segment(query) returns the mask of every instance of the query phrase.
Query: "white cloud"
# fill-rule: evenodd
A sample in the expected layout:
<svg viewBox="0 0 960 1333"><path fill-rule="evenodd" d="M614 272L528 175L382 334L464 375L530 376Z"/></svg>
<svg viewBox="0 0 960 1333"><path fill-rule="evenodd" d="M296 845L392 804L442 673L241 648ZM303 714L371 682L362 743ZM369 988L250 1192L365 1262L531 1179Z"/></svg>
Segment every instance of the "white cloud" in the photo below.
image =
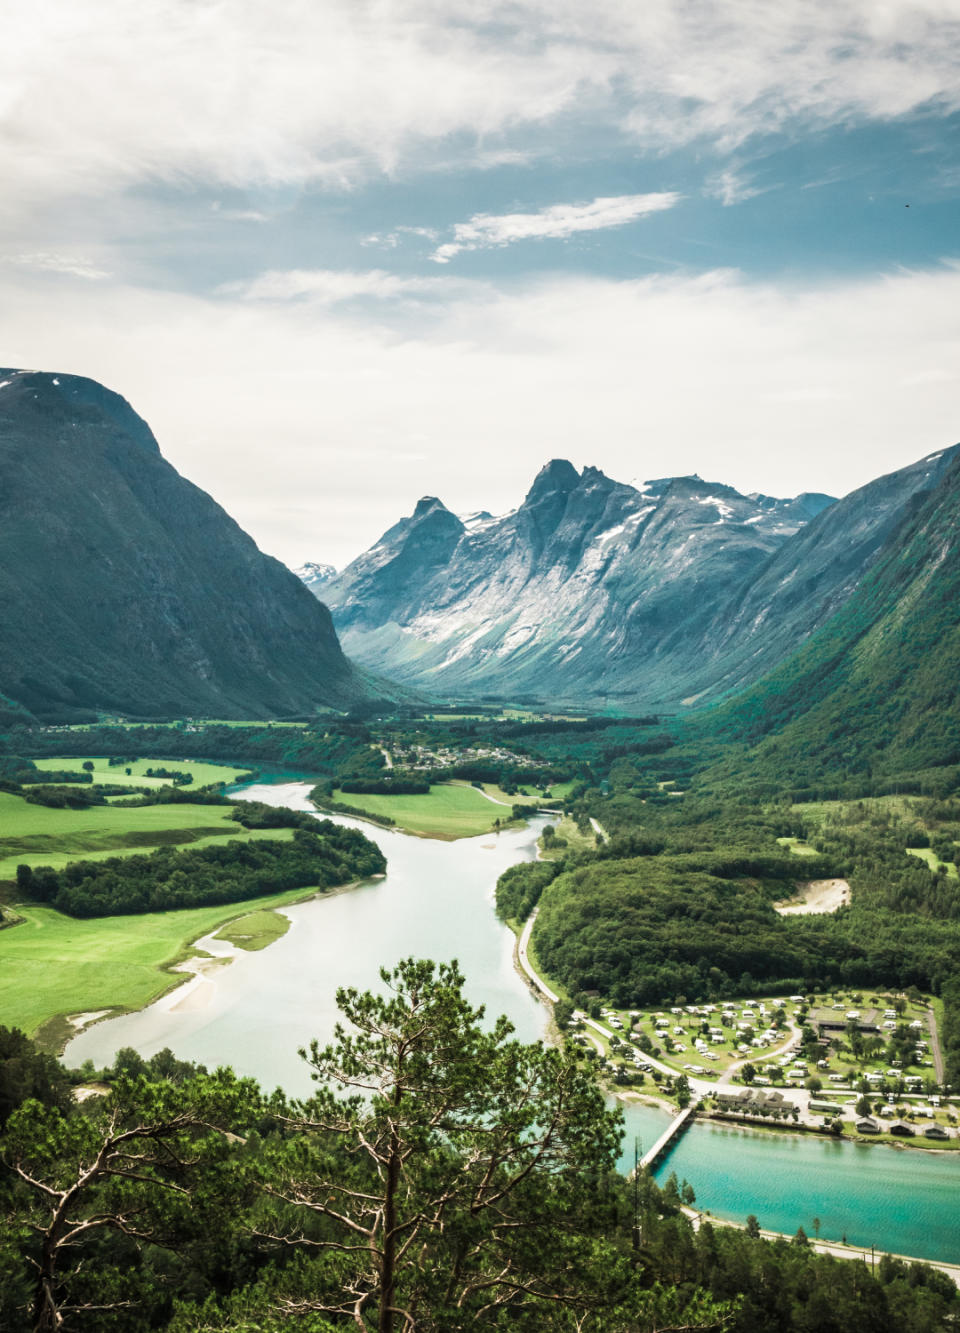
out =
<svg viewBox="0 0 960 1333"><path fill-rule="evenodd" d="M597 198L586 204L555 204L533 213L519 213L499 215L476 214L466 222L454 226L454 241L440 245L431 257L435 262L445 263L462 251L506 246L517 241L533 239L566 239L576 234L621 226L653 213L672 208L682 197L672 192L656 193Z"/></svg>
<svg viewBox="0 0 960 1333"><path fill-rule="evenodd" d="M109 277L110 273L84 257L54 252L41 251L14 254L4 257L4 261L24 268L76 277L91 281L101 280Z"/></svg>
<svg viewBox="0 0 960 1333"><path fill-rule="evenodd" d="M218 295L235 296L254 301L287 301L303 298L322 304L333 304L359 298L389 299L413 295L433 295L451 290L451 285L446 279L399 276L380 269L361 271L339 270L269 270L249 281L225 283L218 290Z"/></svg>
<svg viewBox="0 0 960 1333"><path fill-rule="evenodd" d="M312 557L341 565L369 544L422 494L438 494L456 512L513 508L546 458L561 455L624 478L693 473L769 494L846 490L958 439L956 379L942 372L960 363L960 268L944 268L798 288L748 280L729 272L624 281L553 277L508 288L460 284L419 319L406 308L396 324L386 302L367 321L324 301L209 299L101 284L74 284L59 293L56 320L37 295L43 277L11 269L0 311L0 341L7 364L89 374L123 393L153 426L166 457L214 496L270 551L297 563Z"/></svg>
<svg viewBox="0 0 960 1333"><path fill-rule="evenodd" d="M945 112L960 108L960 4L955 0L673 0L643 5L614 0L391 0L290 0L199 3L195 0L40 0L5 19L0 56L0 136L4 186L1 213L21 217L40 201L162 183L212 182L239 187L284 184L347 188L371 174L432 165L423 148L469 166L528 160L531 134L578 119L655 149L704 137L732 146L760 130L894 117L920 107Z"/></svg>
<svg viewBox="0 0 960 1333"><path fill-rule="evenodd" d="M424 226L399 225L390 233L375 233L362 238L360 244L368 247L372 246L387 249L394 249L399 246L403 237L407 235L436 242L440 234L436 228Z"/></svg>

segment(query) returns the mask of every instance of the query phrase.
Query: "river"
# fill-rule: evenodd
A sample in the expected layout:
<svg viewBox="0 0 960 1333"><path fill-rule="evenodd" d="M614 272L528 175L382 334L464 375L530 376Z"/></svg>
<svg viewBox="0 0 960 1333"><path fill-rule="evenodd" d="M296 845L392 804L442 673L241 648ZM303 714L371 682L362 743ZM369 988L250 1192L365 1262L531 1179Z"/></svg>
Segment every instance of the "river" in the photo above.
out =
<svg viewBox="0 0 960 1333"><path fill-rule="evenodd" d="M263 951L240 955L211 978L170 994L141 1012L95 1025L69 1044L67 1062L109 1063L119 1048L130 1045L148 1056L168 1045L178 1056L214 1066L225 1062L269 1087L279 1084L295 1095L310 1090L308 1071L296 1051L314 1039L329 1040L338 1014L333 994L339 985L373 989L380 985L378 970L408 956L460 961L469 998L493 1016L506 1012L524 1042L543 1038L548 1015L512 967L513 935L495 919L492 900L496 879L508 865L533 857L542 818L525 828L453 842L421 839L339 817L336 822L360 828L385 851L388 874L351 892L283 908L292 925L286 935ZM813 1235L813 1218L820 1218L820 1237L946 1262L960 1262L960 1156L844 1143L698 1122L689 1129L656 1170L661 1182L673 1169L695 1187L699 1207L737 1222L754 1212L763 1227L792 1234L801 1225ZM667 1124L666 1113L654 1107L628 1105L622 1169L633 1167L634 1135L648 1148ZM305 783L245 787L246 798L310 810Z"/></svg>

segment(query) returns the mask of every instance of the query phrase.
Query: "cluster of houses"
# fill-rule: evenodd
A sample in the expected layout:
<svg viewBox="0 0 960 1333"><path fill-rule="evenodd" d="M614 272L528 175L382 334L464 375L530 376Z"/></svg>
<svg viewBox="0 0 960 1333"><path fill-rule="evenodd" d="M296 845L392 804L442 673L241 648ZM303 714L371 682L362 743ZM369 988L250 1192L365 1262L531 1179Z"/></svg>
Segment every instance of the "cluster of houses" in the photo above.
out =
<svg viewBox="0 0 960 1333"><path fill-rule="evenodd" d="M542 768L542 762L502 747L484 746L459 748L393 745L391 755L395 766L414 772L429 772L473 763L494 764L516 768Z"/></svg>
<svg viewBox="0 0 960 1333"><path fill-rule="evenodd" d="M870 1135L885 1132L898 1137L915 1137L919 1129L926 1138L939 1141L948 1140L951 1136L949 1131L934 1121L922 1127L913 1125L903 1120L896 1120L889 1124L881 1123L868 1115L855 1121L855 1126L858 1133Z"/></svg>

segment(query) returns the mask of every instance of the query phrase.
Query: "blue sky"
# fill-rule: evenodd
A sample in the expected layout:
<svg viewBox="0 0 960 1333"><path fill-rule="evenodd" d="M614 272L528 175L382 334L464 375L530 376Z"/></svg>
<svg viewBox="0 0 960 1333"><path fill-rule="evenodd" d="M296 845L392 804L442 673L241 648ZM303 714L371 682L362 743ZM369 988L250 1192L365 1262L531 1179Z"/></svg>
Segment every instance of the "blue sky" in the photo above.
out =
<svg viewBox="0 0 960 1333"><path fill-rule="evenodd" d="M125 394L150 422L168 459L222 502L265 548L292 563L311 558L343 564L428 492L459 510L512 508L544 460L560 454L624 480L695 471L746 490L842 492L960 437L960 0L704 0L635 5L624 0L276 0L161 0L142 8L117 0L44 0L12 23L0 54L0 336L5 363L89 374Z"/></svg>

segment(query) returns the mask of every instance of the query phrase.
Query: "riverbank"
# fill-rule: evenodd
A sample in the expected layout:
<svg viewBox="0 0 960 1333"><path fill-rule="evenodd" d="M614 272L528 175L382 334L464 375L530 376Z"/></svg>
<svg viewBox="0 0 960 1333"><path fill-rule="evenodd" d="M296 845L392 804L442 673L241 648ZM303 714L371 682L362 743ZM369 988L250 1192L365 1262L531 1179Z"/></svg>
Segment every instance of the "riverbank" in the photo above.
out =
<svg viewBox="0 0 960 1333"><path fill-rule="evenodd" d="M21 921L3 935L0 944L0 1011L6 1024L26 1031L44 1051L59 1055L77 1033L76 1016L88 1016L82 1026L141 1010L188 982L181 967L198 958L197 942L235 920L258 911L273 911L319 896L328 897L355 887L355 883L322 892L317 886L214 907L113 917L76 919L39 905L17 905Z"/></svg>
<svg viewBox="0 0 960 1333"><path fill-rule="evenodd" d="M906 1263L924 1263L946 1274L960 1288L960 1264L925 1259L919 1260L914 1257L889 1251L852 1245L839 1241L821 1241L817 1238L807 1237L807 1244L816 1252L838 1258L862 1262L874 1266L885 1255ZM704 1223L715 1226L744 1230L745 1226L727 1219L716 1217L709 1211L682 1206L681 1210L697 1231ZM794 1242L795 1237L786 1233L759 1227L759 1235L765 1240Z"/></svg>

